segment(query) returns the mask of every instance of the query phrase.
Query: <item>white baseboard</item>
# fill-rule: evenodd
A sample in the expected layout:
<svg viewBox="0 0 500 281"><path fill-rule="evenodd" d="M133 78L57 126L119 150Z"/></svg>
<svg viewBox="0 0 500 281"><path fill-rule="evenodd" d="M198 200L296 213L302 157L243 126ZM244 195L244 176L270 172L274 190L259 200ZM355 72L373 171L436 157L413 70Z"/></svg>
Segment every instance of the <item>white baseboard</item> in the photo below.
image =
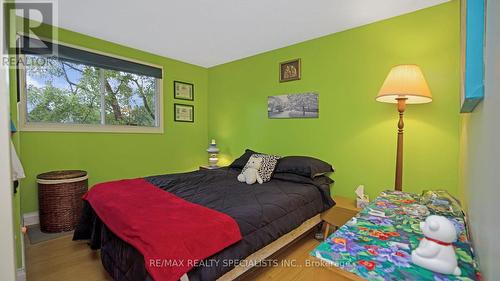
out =
<svg viewBox="0 0 500 281"><path fill-rule="evenodd" d="M37 210L36 212L26 213L23 216L24 226L35 225L35 224L39 224L39 214Z"/></svg>
<svg viewBox="0 0 500 281"><path fill-rule="evenodd" d="M25 268L19 268L18 270L17 268L16 281L26 281L26 273Z"/></svg>

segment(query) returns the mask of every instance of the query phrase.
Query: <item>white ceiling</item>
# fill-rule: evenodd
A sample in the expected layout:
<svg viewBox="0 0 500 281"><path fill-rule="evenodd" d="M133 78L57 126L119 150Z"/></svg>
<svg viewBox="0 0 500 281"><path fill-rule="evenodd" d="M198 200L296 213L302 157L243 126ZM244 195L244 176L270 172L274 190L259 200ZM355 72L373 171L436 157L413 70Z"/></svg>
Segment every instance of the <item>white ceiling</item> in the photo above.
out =
<svg viewBox="0 0 500 281"><path fill-rule="evenodd" d="M322 36L447 2L449 0L146 0L58 0L58 26L92 36L197 65L208 67L224 63Z"/></svg>

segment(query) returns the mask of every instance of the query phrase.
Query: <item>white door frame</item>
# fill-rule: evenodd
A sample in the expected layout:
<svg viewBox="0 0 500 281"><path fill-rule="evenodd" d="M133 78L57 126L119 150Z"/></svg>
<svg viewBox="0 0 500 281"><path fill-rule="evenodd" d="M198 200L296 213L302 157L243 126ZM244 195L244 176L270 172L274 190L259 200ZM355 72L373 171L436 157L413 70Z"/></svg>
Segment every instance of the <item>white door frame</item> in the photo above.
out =
<svg viewBox="0 0 500 281"><path fill-rule="evenodd" d="M9 102L8 68L0 65L0 227L0 273L3 280L16 280L16 266L13 221L13 189L11 179L10 152L10 125ZM0 48L2 59L4 55L4 22L3 8L2 8L0 14L0 42L1 46ZM3 0L0 3L3 7Z"/></svg>

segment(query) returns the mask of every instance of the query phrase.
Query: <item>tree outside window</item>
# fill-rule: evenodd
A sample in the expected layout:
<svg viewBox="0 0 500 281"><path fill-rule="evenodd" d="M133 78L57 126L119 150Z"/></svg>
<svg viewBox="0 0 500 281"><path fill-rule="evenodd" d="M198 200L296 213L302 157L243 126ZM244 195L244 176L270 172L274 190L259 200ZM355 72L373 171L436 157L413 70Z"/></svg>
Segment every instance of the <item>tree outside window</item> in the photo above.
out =
<svg viewBox="0 0 500 281"><path fill-rule="evenodd" d="M26 123L46 123L114 125L153 127L158 126L158 110L157 79L153 77L86 65L53 58L46 58L44 64L33 64L26 66ZM26 55L28 61L31 55Z"/></svg>

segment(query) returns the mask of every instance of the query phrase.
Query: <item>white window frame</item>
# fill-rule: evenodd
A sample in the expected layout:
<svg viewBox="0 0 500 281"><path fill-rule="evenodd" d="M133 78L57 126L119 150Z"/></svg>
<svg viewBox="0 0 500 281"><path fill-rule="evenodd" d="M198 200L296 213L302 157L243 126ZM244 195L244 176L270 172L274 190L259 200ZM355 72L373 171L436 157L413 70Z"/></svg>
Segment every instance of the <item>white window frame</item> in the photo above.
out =
<svg viewBox="0 0 500 281"><path fill-rule="evenodd" d="M154 127L119 125L95 124L79 124L57 123L28 122L27 117L27 100L26 69L19 65L19 82L20 100L18 104L18 122L20 131L56 132L96 132L119 133L155 133L159 134L164 133L163 90L163 78L156 78L155 105L155 110L156 114ZM150 66L160 68L162 73L162 77L164 77L164 72L162 66L135 60L95 50L77 46L71 44L63 43L51 40L53 43L70 47L94 53ZM24 54L18 55L22 61L25 61Z"/></svg>

